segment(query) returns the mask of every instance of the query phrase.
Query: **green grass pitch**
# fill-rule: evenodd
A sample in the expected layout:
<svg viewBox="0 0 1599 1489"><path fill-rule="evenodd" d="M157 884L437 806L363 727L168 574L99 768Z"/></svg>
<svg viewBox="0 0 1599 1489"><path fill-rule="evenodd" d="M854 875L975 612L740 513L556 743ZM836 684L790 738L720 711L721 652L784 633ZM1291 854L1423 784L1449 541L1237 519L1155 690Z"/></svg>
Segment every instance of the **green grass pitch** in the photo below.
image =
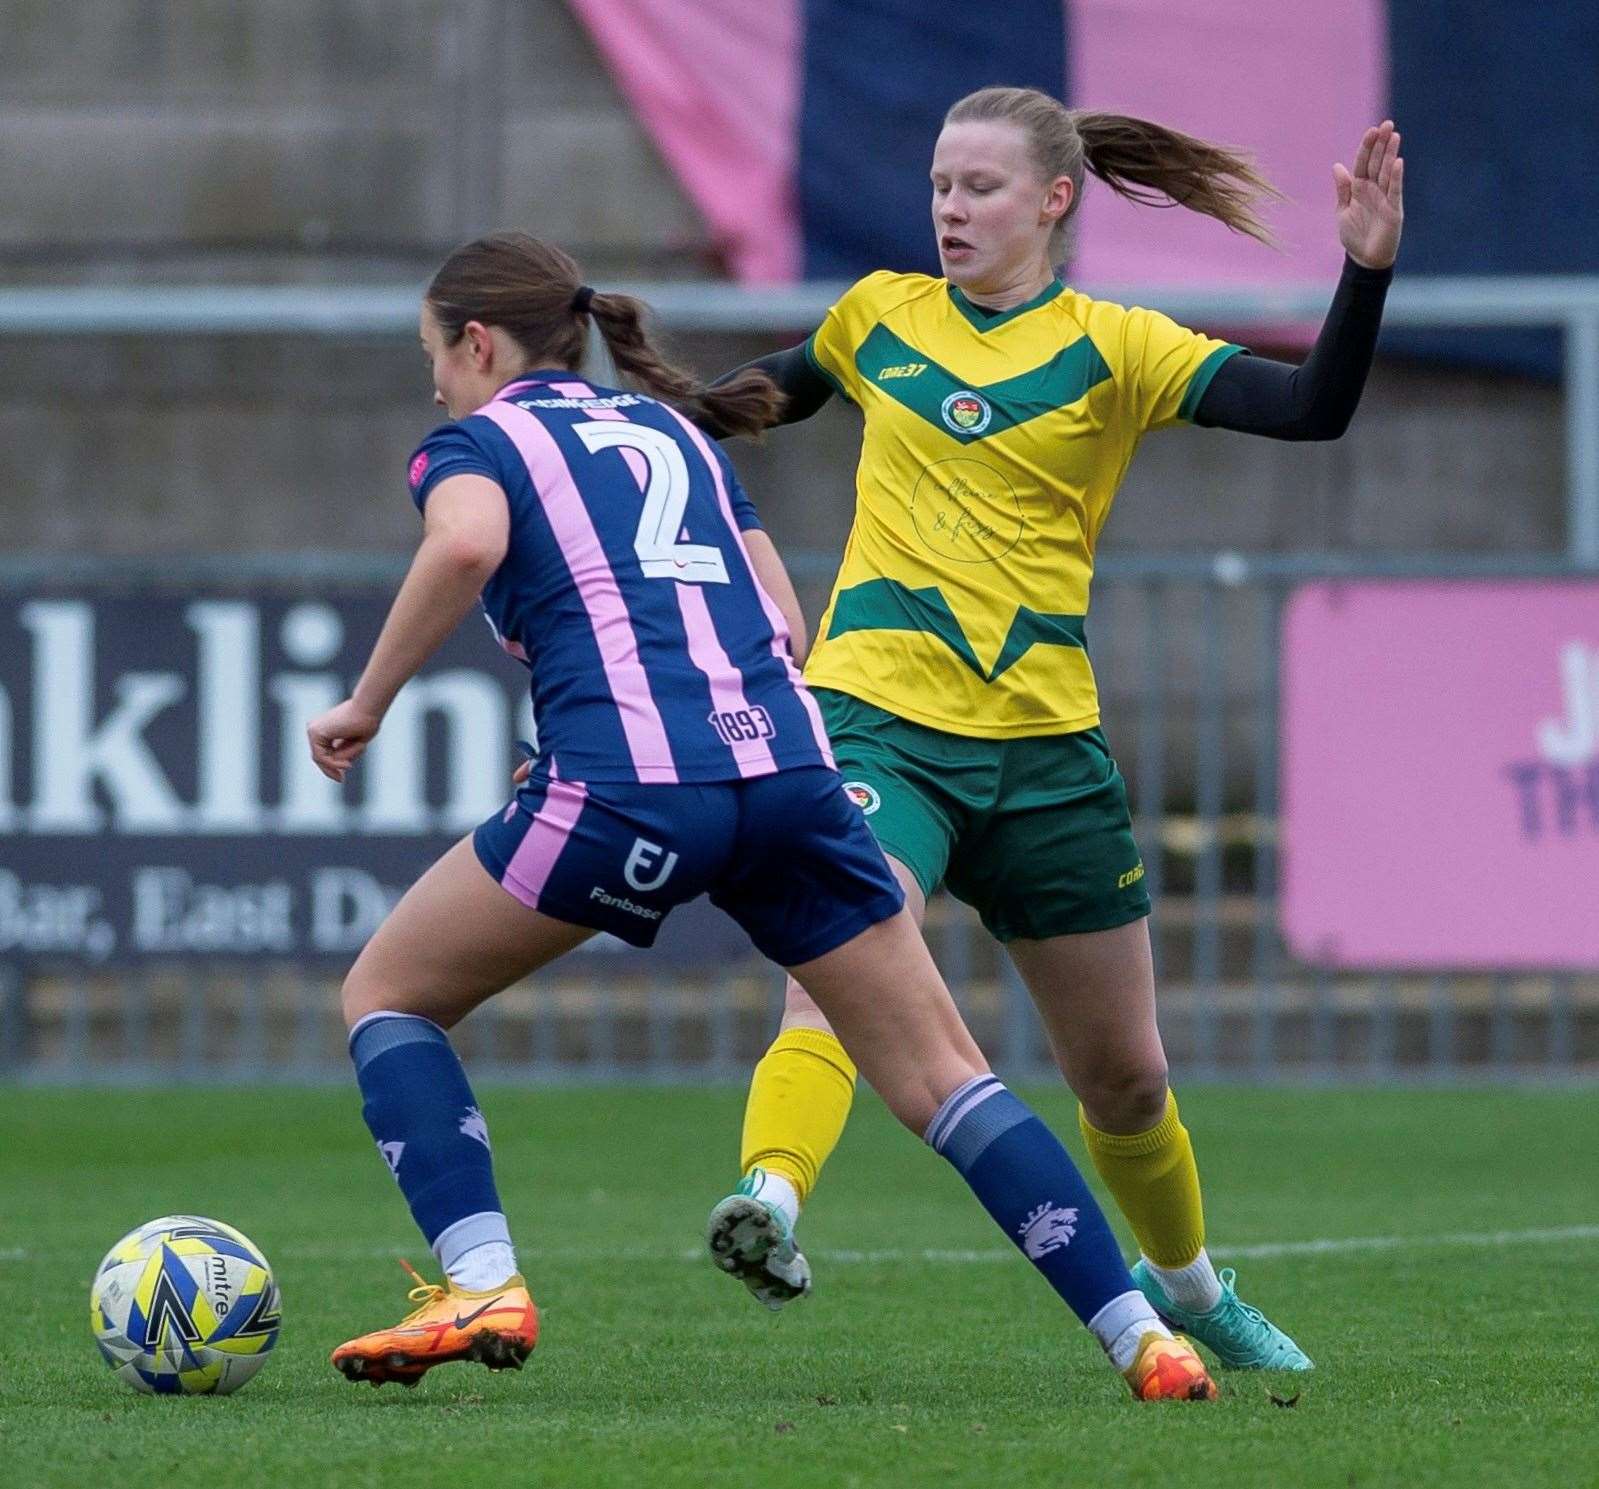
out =
<svg viewBox="0 0 1599 1489"><path fill-rule="evenodd" d="M363 1128L351 1090L0 1091L0 1480L16 1488L110 1484L414 1486L481 1484L587 1486L1176 1486L1581 1485L1598 1483L1599 1109L1591 1090L1185 1090L1184 1113L1199 1146L1214 1253L1319 1362L1306 1379L1223 1374L1220 1404L1139 1406L1032 1270L999 1238L955 1176L865 1096L803 1227L818 1279L814 1297L773 1318L698 1255L703 1216L732 1180L742 1093L728 1088L484 1089L502 1190L544 1320L540 1345L521 1375L445 1366L414 1391L349 1385L325 1363L332 1345L402 1313L407 1282L393 1257L431 1262ZM285 1327L274 1359L240 1395L216 1400L140 1397L112 1379L89 1340L86 1286L103 1250L133 1225L171 1210L205 1213L243 1227L272 1258L284 1293ZM1029 1093L1075 1148L1073 1109L1057 1087Z"/></svg>

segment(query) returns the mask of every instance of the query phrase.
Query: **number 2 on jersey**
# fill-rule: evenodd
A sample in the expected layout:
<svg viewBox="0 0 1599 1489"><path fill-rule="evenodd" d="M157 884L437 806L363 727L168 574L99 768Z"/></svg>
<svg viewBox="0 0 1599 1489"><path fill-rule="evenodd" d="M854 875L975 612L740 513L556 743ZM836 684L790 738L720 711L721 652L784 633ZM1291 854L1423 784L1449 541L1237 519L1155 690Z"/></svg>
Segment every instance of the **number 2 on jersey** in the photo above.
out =
<svg viewBox="0 0 1599 1489"><path fill-rule="evenodd" d="M634 544L644 576L690 583L729 583L729 578L722 552L713 546L677 541L690 491L690 477L681 447L669 435L648 426L618 420L580 422L571 427L591 454L610 448L631 449L643 457L647 468L643 508Z"/></svg>

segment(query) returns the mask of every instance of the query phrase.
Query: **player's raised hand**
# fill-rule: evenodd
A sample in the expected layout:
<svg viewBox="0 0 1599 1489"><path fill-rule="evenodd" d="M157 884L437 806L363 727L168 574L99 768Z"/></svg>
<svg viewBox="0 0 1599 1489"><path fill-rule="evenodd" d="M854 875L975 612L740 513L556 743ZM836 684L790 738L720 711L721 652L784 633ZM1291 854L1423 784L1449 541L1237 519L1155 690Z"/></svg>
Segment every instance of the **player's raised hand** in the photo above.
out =
<svg viewBox="0 0 1599 1489"><path fill-rule="evenodd" d="M1340 241L1347 254L1362 266L1379 269L1391 266L1396 258L1403 222L1403 161L1399 153L1401 139L1391 119L1365 131L1352 168L1336 163L1333 168L1337 197L1337 210Z"/></svg>
<svg viewBox="0 0 1599 1489"><path fill-rule="evenodd" d="M340 783L380 728L381 717L358 705L350 698L312 721L306 729L313 761L326 777Z"/></svg>

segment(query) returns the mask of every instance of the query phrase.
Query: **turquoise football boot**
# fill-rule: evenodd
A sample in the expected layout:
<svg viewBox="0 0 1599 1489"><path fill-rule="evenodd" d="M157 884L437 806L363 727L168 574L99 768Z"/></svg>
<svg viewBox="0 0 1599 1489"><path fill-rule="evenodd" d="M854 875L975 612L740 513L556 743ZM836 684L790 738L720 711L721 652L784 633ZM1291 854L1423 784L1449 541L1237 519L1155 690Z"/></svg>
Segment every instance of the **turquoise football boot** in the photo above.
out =
<svg viewBox="0 0 1599 1489"><path fill-rule="evenodd" d="M1219 1272L1223 1297L1209 1312L1193 1313L1171 1301L1147 1262L1141 1257L1132 1269L1132 1277L1156 1312L1172 1327L1205 1345L1226 1368L1295 1371L1313 1370L1313 1363L1291 1338L1265 1318L1259 1310L1239 1299L1235 1290L1236 1272L1228 1267Z"/></svg>
<svg viewBox="0 0 1599 1489"><path fill-rule="evenodd" d="M755 1181L747 1177L734 1193L722 1200L712 1211L707 1226L707 1247L717 1268L739 1278L758 1301L774 1312L811 1291L811 1271L808 1261L798 1249L789 1222L776 1207L754 1196Z"/></svg>

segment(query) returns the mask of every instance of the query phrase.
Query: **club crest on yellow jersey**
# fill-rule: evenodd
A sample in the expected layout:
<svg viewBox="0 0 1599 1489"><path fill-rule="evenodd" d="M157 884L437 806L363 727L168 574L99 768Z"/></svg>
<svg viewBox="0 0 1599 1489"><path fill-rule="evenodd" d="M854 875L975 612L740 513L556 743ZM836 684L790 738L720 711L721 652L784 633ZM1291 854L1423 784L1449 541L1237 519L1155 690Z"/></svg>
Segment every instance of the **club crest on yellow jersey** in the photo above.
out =
<svg viewBox="0 0 1599 1489"><path fill-rule="evenodd" d="M993 416L992 407L986 399L976 392L963 389L949 395L941 404L941 416L949 427L959 432L969 434L980 434L987 428Z"/></svg>

